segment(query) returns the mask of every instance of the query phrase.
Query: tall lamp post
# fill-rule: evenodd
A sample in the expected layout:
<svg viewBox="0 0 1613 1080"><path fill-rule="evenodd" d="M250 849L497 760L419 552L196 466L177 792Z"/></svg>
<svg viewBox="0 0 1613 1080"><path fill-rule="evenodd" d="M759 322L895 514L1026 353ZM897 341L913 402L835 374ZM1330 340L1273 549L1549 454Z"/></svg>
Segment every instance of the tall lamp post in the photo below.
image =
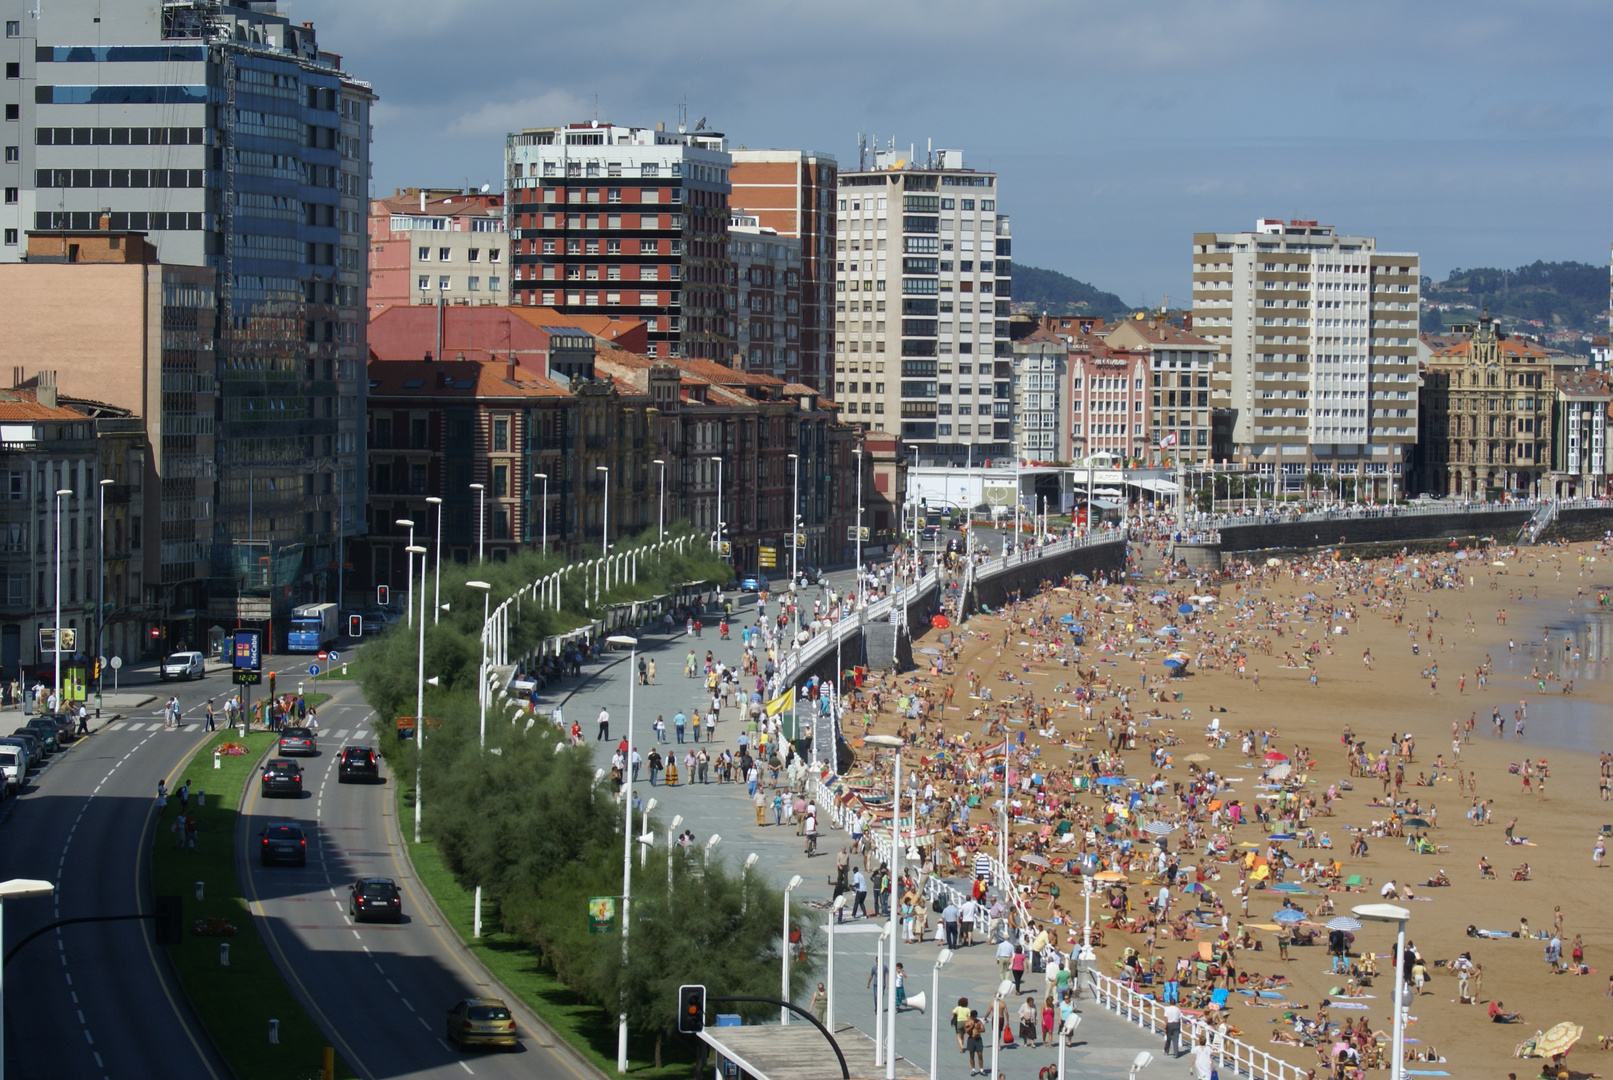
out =
<svg viewBox="0 0 1613 1080"><path fill-rule="evenodd" d="M414 841L417 845L421 840L423 794L422 789L422 771L423 747L425 736L425 722L423 702L425 679L423 674L425 625L424 614L422 609L418 633L417 656L417 705L415 723L416 761L414 812ZM422 573L421 588L423 604L424 598L424 574L426 549L412 545L406 550L412 555L417 554L421 556ZM412 568L410 602L412 607Z"/></svg>
<svg viewBox="0 0 1613 1080"><path fill-rule="evenodd" d="M781 941L782 966L781 999L788 1002L791 998L790 975L791 953L790 930L790 904L792 892L802 883L802 877L797 874L790 879L784 890L783 917L783 929ZM781 1025L789 1025L790 1009L780 1006Z"/></svg>
<svg viewBox="0 0 1613 1080"><path fill-rule="evenodd" d="M105 588L105 499L107 488L115 482L108 478L99 481L98 537L97 548L99 560L98 583L98 593L95 642L97 662L96 669L97 715L99 716L101 697L102 670L100 659L104 654Z"/></svg>
<svg viewBox="0 0 1613 1080"><path fill-rule="evenodd" d="M543 554L547 555L547 548L548 490L548 473L534 473L532 478L542 482L542 493L539 514L541 525L541 549Z"/></svg>
<svg viewBox="0 0 1613 1080"><path fill-rule="evenodd" d="M930 1061L929 1076L934 1080L937 1076L938 1021L940 1012L939 981L940 970L953 958L953 950L943 947L937 955L932 972L931 1006Z"/></svg>
<svg viewBox="0 0 1613 1080"><path fill-rule="evenodd" d="M0 883L0 927L3 927L4 901L50 895L55 887L52 882L34 879L12 879ZM3 981L0 981L0 1048L4 1045ZM0 1080L4 1078L4 1049L0 1049ZM3 931L0 931L0 941L3 941Z"/></svg>
<svg viewBox="0 0 1613 1080"><path fill-rule="evenodd" d="M608 563L603 560L608 560L609 546L608 519L609 497L609 470L608 466L598 465L595 470L604 473L602 499L602 533L600 574L596 578L596 604L601 600L603 583L608 576Z"/></svg>
<svg viewBox="0 0 1613 1080"><path fill-rule="evenodd" d="M414 615L413 588L413 554L416 550L423 552L424 548L416 548L414 541L414 533L415 521L405 518L395 519L394 524L408 529L409 535L409 541L406 549L406 610L407 626L412 627Z"/></svg>
<svg viewBox="0 0 1613 1080"><path fill-rule="evenodd" d="M436 530L435 549L433 553L434 567L433 616L432 624L437 625L440 613L440 583L442 516L442 498L434 496L427 498L426 503L436 506Z"/></svg>
<svg viewBox="0 0 1613 1080"><path fill-rule="evenodd" d="M1410 915L1409 909L1381 902L1354 906L1351 910L1355 917L1364 921L1391 922L1397 925L1397 936L1394 957L1394 993L1393 1053L1390 1080L1404 1080L1404 1068L1405 1022L1403 997L1405 980L1404 961L1406 942L1406 925Z"/></svg>
<svg viewBox="0 0 1613 1080"><path fill-rule="evenodd" d="M479 718L479 749L485 749L485 741L486 711L488 695L487 687L488 645L487 623L489 615L490 583L477 580L465 581L465 586L483 592L484 598L484 618L481 645L481 653L478 680Z"/></svg>
<svg viewBox="0 0 1613 1080"><path fill-rule="evenodd" d="M861 553L863 509L862 504L863 493L862 470L864 450L859 447L853 450L857 458L857 491L856 518L854 527L856 572L854 587L861 607L863 598Z"/></svg>
<svg viewBox="0 0 1613 1080"><path fill-rule="evenodd" d="M481 483L470 483L469 489L478 493L478 525L477 529L478 545L478 562L483 561L485 545L485 485Z"/></svg>
<svg viewBox="0 0 1613 1080"><path fill-rule="evenodd" d="M902 850L900 843L901 759L904 739L891 735L866 735L864 742L893 750L893 772L891 846L890 866L886 868L888 874L894 875L898 868ZM889 923L891 976L887 990L890 1022L887 1027L887 1044L884 1057L887 1080L895 1080L894 1020L896 1015L896 991L894 975L898 942L897 923L898 904L893 902L889 906ZM891 885L894 900L895 883L892 875Z"/></svg>
<svg viewBox="0 0 1613 1080"><path fill-rule="evenodd" d="M56 521L55 536L55 579L53 651L54 663L54 676L53 693L57 699L58 709L63 705L65 696L62 691L61 668L62 643L61 638L61 561L62 539L62 500L73 495L73 490L64 488L55 491L55 515Z"/></svg>
<svg viewBox="0 0 1613 1080"><path fill-rule="evenodd" d="M714 455L709 458L717 467L716 501L715 505L716 515L716 547L720 554L723 535L722 499L723 463L723 457Z"/></svg>
<svg viewBox="0 0 1613 1080"><path fill-rule="evenodd" d="M631 794L632 776L630 763L633 747L634 696L637 681L630 678L626 734L627 754L623 762L624 845L623 850L623 877L621 923L622 966L626 966L628 953L629 911L631 892L632 847L635 837L633 826L633 811ZM617 1066L619 1074L628 1072L628 1030L624 984L618 1019L618 1043ZM630 651L629 672L635 671L637 639L626 635L614 635L606 639L609 644L628 647Z"/></svg>
<svg viewBox="0 0 1613 1080"><path fill-rule="evenodd" d="M666 461L662 459L655 459L651 462L660 468L660 489L658 513L658 542L664 541L664 529L666 482Z"/></svg>
<svg viewBox="0 0 1613 1080"><path fill-rule="evenodd" d="M798 643L800 635L800 602L796 595L796 589L798 578L797 553L798 529L800 521L799 506L799 471L800 457L798 453L789 453L788 458L792 461L793 475L793 488L791 521L791 578L790 591L793 605L796 611L796 627L795 636Z"/></svg>

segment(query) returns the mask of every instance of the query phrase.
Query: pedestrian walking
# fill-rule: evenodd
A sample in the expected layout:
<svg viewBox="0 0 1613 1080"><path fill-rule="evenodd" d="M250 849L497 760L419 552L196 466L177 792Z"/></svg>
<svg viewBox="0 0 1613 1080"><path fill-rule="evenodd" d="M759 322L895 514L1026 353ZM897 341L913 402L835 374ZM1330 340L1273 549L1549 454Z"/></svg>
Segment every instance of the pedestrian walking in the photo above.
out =
<svg viewBox="0 0 1613 1080"><path fill-rule="evenodd" d="M598 715L597 720L598 730L597 741L609 741L609 714L607 708L602 707Z"/></svg>
<svg viewBox="0 0 1613 1080"><path fill-rule="evenodd" d="M216 719L213 699L209 699L206 706L205 715L205 721L206 731L210 733L216 731Z"/></svg>

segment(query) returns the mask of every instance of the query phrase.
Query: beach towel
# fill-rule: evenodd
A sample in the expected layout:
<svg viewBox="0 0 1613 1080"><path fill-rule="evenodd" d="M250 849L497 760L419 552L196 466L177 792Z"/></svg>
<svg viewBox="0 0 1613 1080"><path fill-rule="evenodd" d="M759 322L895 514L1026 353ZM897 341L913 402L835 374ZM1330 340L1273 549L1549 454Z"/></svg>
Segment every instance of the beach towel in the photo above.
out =
<svg viewBox="0 0 1613 1080"><path fill-rule="evenodd" d="M1329 1000L1329 1008L1335 1008L1353 1010L1368 1010L1371 1006L1353 1001L1347 1001Z"/></svg>

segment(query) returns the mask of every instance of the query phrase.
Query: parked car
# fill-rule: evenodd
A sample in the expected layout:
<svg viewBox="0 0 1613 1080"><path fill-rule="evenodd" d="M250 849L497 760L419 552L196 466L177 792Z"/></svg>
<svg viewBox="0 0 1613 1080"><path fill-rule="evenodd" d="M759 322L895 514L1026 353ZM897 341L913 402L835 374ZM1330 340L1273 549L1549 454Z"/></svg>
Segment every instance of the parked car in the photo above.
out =
<svg viewBox="0 0 1613 1080"><path fill-rule="evenodd" d="M68 713L52 713L43 715L34 719L49 719L55 723L58 743L63 744L75 741L77 737L77 717Z"/></svg>
<svg viewBox="0 0 1613 1080"><path fill-rule="evenodd" d="M303 790L302 770L296 762L285 759L272 759L263 769L261 781L261 794L266 797L273 794L286 795L299 798Z"/></svg>
<svg viewBox="0 0 1613 1080"><path fill-rule="evenodd" d="M27 745L31 761L42 764L46 758L50 756L50 752L39 732L25 726L17 729L13 732L11 738L25 740Z"/></svg>
<svg viewBox="0 0 1613 1080"><path fill-rule="evenodd" d="M311 729L304 727L287 727L282 729L279 744L279 753L284 756L294 754L317 755L317 737Z"/></svg>
<svg viewBox="0 0 1613 1080"><path fill-rule="evenodd" d="M25 729L33 732L41 739L46 754L53 754L59 750L62 744L58 736L58 731L56 723L48 717L40 717L29 721L24 725Z"/></svg>
<svg viewBox="0 0 1613 1080"><path fill-rule="evenodd" d="M356 922L378 919L402 923L400 892L395 882L387 878L365 878L356 880L350 888L349 916Z"/></svg>
<svg viewBox="0 0 1613 1080"><path fill-rule="evenodd" d="M516 1026L512 1015L504 1002L496 998L473 998L462 1000L447 1012L447 1039L462 1048L472 1044L511 1047L517 1046Z"/></svg>
<svg viewBox="0 0 1613 1080"><path fill-rule="evenodd" d="M16 737L0 737L0 749L12 749L22 758L22 769L24 775L38 767L39 761L31 748L29 740Z"/></svg>
<svg viewBox="0 0 1613 1080"><path fill-rule="evenodd" d="M0 775L9 794L21 789L26 780L26 756L21 747L0 745Z"/></svg>
<svg viewBox="0 0 1613 1080"><path fill-rule="evenodd" d="M205 658L202 653L193 651L171 653L164 661L160 671L160 678L164 681L171 679L197 679L205 676Z"/></svg>
<svg viewBox="0 0 1613 1080"><path fill-rule="evenodd" d="M281 822L267 824L260 832L260 863L265 866L283 862L301 866L306 865L306 838L301 827L294 823Z"/></svg>
<svg viewBox="0 0 1613 1080"><path fill-rule="evenodd" d="M374 781L379 780L379 760L374 748L367 746L349 746L342 749L338 766L338 782L346 782L350 780L361 780Z"/></svg>
<svg viewBox="0 0 1613 1080"><path fill-rule="evenodd" d="M740 590L750 592L770 591L771 587L768 578L759 574L745 576L741 581Z"/></svg>

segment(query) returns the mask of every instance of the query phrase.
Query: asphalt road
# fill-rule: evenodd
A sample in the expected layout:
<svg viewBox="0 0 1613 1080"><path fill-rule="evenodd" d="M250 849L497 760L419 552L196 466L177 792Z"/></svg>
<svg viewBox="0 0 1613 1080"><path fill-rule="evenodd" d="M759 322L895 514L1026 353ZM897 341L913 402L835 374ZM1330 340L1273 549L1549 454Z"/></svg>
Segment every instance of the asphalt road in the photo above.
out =
<svg viewBox="0 0 1613 1080"><path fill-rule="evenodd" d="M461 998L498 995L477 964L467 958L452 929L442 924L404 858L391 776L384 770L381 784L338 782L337 765L342 745L367 742L370 713L351 684L326 684L344 686L321 710L320 756L303 758L304 790L299 799L265 798L254 788L248 798L237 841L240 865L247 871L250 907L278 965L340 1054L363 1078L486 1076L587 1080L583 1071L567 1053L550 1046L526 1011L510 1000L522 1042L517 1051L462 1051L445 1043L446 1011ZM404 921L400 924L354 923L349 916L349 885L359 877L389 877L401 886ZM309 839L306 867L259 865L256 835L265 824L278 821L299 822Z"/></svg>

